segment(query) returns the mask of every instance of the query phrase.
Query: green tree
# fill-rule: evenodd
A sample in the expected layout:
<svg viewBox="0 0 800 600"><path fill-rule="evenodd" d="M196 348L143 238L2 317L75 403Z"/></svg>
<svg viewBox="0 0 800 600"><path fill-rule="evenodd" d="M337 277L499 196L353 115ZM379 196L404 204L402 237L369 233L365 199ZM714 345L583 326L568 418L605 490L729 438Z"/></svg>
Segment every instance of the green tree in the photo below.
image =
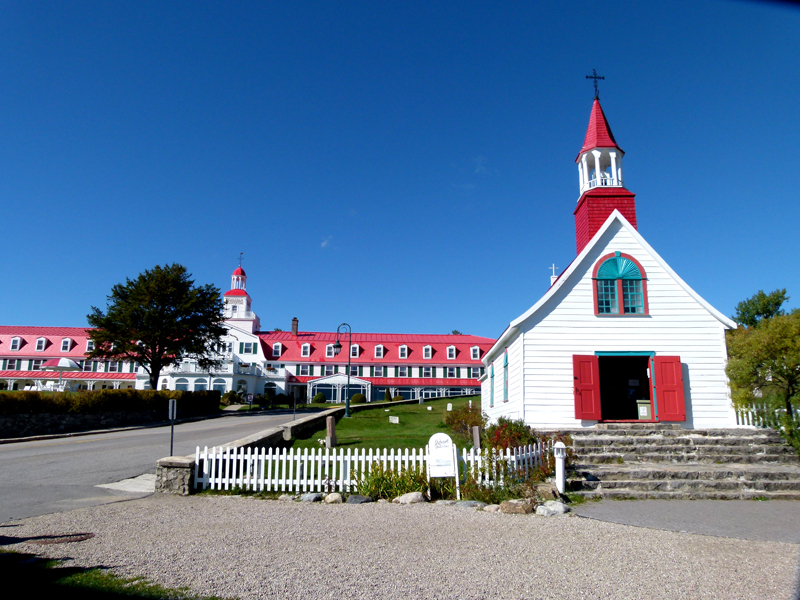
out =
<svg viewBox="0 0 800 600"><path fill-rule="evenodd" d="M87 331L94 342L94 350L88 353L89 358L136 361L149 373L151 389L157 389L160 374L163 369L185 358L195 359L203 370L220 365L215 350L226 330L223 324L223 305L219 289L212 285L196 286L184 266L173 264L163 267L157 266L140 274L135 280L127 279L126 284L116 284L107 298L107 309L105 313L94 306L87 318L89 325L96 329Z"/></svg>
<svg viewBox="0 0 800 600"><path fill-rule="evenodd" d="M456 329L455 329L451 331L451 335L463 335L462 332Z"/></svg>
<svg viewBox="0 0 800 600"><path fill-rule="evenodd" d="M750 298L739 303L735 308L735 313L731 318L739 324L748 327L754 327L764 320L777 316L786 315L785 311L780 308L789 299L785 289L779 289L767 294L760 290Z"/></svg>
<svg viewBox="0 0 800 600"><path fill-rule="evenodd" d="M795 310L788 314L762 319L757 327L742 328L728 332L727 341L729 358L726 370L730 383L734 405L739 407L765 401L775 403L777 407L785 408L787 417L794 420L793 404L799 400L800 386L800 310Z"/></svg>

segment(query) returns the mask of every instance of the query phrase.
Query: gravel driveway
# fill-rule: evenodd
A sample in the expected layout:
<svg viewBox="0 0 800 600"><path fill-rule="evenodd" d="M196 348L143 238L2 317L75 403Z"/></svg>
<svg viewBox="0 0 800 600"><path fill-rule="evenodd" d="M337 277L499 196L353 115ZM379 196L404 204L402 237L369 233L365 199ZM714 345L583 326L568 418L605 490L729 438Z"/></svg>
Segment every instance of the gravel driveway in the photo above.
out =
<svg viewBox="0 0 800 600"><path fill-rule="evenodd" d="M399 506L390 504L344 505L303 504L232 497L156 495L146 498L5 523L0 532L6 539L5 549L35 552L54 558L68 558L79 566L108 566L121 576L141 576L170 587L187 585L196 593L242 598L357 599L509 598L532 599L612 598L617 599L794 599L800 546L786 543L740 540L639 528L581 518L504 515L436 505ZM7 542L33 536L71 533L92 532L97 536L84 542L46 546Z"/></svg>

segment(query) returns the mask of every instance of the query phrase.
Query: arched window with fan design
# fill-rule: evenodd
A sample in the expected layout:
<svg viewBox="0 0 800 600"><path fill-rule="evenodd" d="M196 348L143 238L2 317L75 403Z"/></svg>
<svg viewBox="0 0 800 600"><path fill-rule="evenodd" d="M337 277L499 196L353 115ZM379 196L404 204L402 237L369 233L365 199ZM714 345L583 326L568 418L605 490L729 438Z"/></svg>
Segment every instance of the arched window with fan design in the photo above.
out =
<svg viewBox="0 0 800 600"><path fill-rule="evenodd" d="M596 315L615 315L619 316L634 315L649 315L646 274L640 263L631 256L620 252L616 252L605 256L598 260L595 266L593 275L594 287L594 310Z"/></svg>

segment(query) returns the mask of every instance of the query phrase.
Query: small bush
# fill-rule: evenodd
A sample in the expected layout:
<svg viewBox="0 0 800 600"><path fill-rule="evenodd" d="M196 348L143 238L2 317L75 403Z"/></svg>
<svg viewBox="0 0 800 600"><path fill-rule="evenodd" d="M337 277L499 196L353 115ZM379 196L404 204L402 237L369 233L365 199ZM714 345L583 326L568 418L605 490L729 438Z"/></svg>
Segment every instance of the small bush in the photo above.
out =
<svg viewBox="0 0 800 600"><path fill-rule="evenodd" d="M350 401L350 404L362 404L366 403L366 398L365 394L357 393L352 396L352 397Z"/></svg>
<svg viewBox="0 0 800 600"><path fill-rule="evenodd" d="M406 399L402 396L398 395L399 396L396 396L391 400L396 401L401 401Z"/></svg>
<svg viewBox="0 0 800 600"><path fill-rule="evenodd" d="M487 427L482 436L484 445L493 448L500 448L504 449L534 444L539 441L538 437L529 426L528 426L521 420L512 420L505 417L499 417L498 422Z"/></svg>
<svg viewBox="0 0 800 600"><path fill-rule="evenodd" d="M417 491L426 493L428 489L428 484L424 468L412 468L395 471L383 468L382 464L377 462L372 464L370 469L365 473L361 473L357 475L356 493L370 497L374 499L392 499L406 493Z"/></svg>
<svg viewBox="0 0 800 600"><path fill-rule="evenodd" d="M230 406L232 404L237 404L241 403L241 399L237 393L233 391L229 391L222 395L221 403L226 406Z"/></svg>
<svg viewBox="0 0 800 600"><path fill-rule="evenodd" d="M465 405L446 414L445 419L445 424L460 443L472 445L472 426L479 426L483 430L488 422L488 417L482 413L479 403L473 403L473 406Z"/></svg>
<svg viewBox="0 0 800 600"><path fill-rule="evenodd" d="M312 403L317 404L323 404L327 402L327 400L324 394L325 393L319 392L312 399Z"/></svg>

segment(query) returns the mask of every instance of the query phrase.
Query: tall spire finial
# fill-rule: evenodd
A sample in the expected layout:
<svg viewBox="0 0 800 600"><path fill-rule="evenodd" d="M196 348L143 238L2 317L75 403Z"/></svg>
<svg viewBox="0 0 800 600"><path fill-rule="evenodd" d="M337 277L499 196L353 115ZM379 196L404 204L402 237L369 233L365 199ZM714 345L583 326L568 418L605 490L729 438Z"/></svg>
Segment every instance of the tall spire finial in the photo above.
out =
<svg viewBox="0 0 800 600"><path fill-rule="evenodd" d="M604 76L600 76L596 74L596 69L593 69L593 75L587 75L586 78L594 80L594 88L595 94L594 99L599 99L598 80L604 80Z"/></svg>

